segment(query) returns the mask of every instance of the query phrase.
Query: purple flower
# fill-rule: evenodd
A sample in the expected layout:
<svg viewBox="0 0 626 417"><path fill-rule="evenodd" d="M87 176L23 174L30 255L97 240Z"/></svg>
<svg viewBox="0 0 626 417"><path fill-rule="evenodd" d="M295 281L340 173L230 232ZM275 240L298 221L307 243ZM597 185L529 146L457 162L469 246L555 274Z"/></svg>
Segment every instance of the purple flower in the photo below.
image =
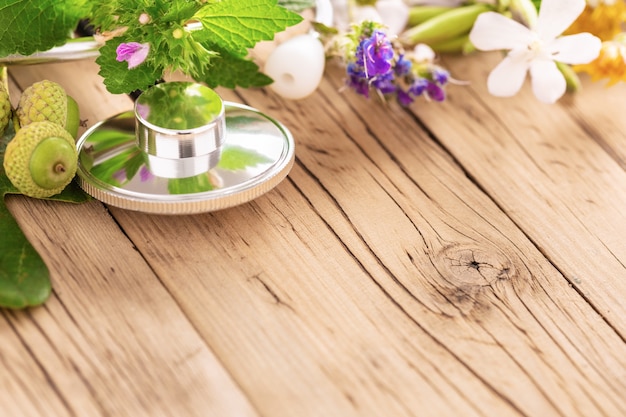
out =
<svg viewBox="0 0 626 417"><path fill-rule="evenodd" d="M423 78L419 78L414 81L410 87L409 91L412 95L417 96L421 96L424 92L428 87L429 83L427 79Z"/></svg>
<svg viewBox="0 0 626 417"><path fill-rule="evenodd" d="M369 98L369 85L367 79L354 76L351 76L348 82L348 85L355 90L356 93L364 96Z"/></svg>
<svg viewBox="0 0 626 417"><path fill-rule="evenodd" d="M375 25L364 23L361 27L356 29L360 40L352 50L345 55L347 80L346 85L362 96L369 98L371 90L375 91L379 97L385 98L394 96L400 105L407 106L413 103L417 97L422 96L434 101L441 101L445 99L445 92L443 87L449 82L450 74L444 69L433 63L434 55L427 60L418 60L415 52L405 53L401 45L393 42L383 31L375 29Z"/></svg>
<svg viewBox="0 0 626 417"><path fill-rule="evenodd" d="M388 73L380 76L373 79L371 83L373 87L377 89L381 93L384 95L391 94L396 92L396 86L394 76L392 71Z"/></svg>
<svg viewBox="0 0 626 417"><path fill-rule="evenodd" d="M405 91L401 89L397 89L397 100L399 104L406 107L413 103L414 99L409 92L405 92Z"/></svg>
<svg viewBox="0 0 626 417"><path fill-rule="evenodd" d="M448 71L444 69L440 68L435 68L432 72L432 76L435 82L436 82L440 85L443 85L447 83L450 75Z"/></svg>
<svg viewBox="0 0 626 417"><path fill-rule="evenodd" d="M117 56L116 60L120 62L127 61L128 65L128 70L136 67L145 61L150 49L150 44L148 43L141 44L136 42L130 42L128 43L122 43L118 46L116 50Z"/></svg>
<svg viewBox="0 0 626 417"><path fill-rule="evenodd" d="M444 89L435 83L431 82L429 82L426 91L427 96L435 101L440 102L445 100L445 93Z"/></svg>
<svg viewBox="0 0 626 417"><path fill-rule="evenodd" d="M391 43L384 32L377 30L369 37L362 40L357 48L356 55L358 64L364 67L368 77L385 74L391 70L392 64L391 62L394 56L394 51Z"/></svg>
<svg viewBox="0 0 626 417"><path fill-rule="evenodd" d="M400 76L404 76L409 74L411 70L412 66L412 62L411 61L406 59L404 55L402 55L404 54L400 55L395 65L395 66L394 70L396 75Z"/></svg>

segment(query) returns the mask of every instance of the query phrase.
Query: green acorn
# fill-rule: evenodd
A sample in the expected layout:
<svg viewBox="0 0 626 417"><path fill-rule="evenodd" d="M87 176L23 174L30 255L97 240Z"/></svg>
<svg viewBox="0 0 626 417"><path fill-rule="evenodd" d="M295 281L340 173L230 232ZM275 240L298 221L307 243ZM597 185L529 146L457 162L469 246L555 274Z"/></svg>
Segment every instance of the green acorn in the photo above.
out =
<svg viewBox="0 0 626 417"><path fill-rule="evenodd" d="M78 157L74 139L62 126L49 121L42 121L31 123L22 127L8 144L6 148L3 165L7 176L15 187L22 193L31 197L40 198L46 198L60 193L71 181L76 173Z"/></svg>
<svg viewBox="0 0 626 417"><path fill-rule="evenodd" d="M65 91L62 86L55 82L47 80L43 80L35 83L27 88L21 95L16 111L21 128L33 122L47 120L65 127L67 116L67 96Z"/></svg>
<svg viewBox="0 0 626 417"><path fill-rule="evenodd" d="M0 135L2 135L9 123L10 118L12 113L10 100L8 92L2 83L0 83Z"/></svg>
<svg viewBox="0 0 626 417"><path fill-rule="evenodd" d="M19 123L18 129L33 122L46 120L60 125L68 130L72 136L76 139L80 120L79 109L75 100L67 94L61 85L55 82L47 80L43 80L33 84L25 90L20 98L16 112Z"/></svg>

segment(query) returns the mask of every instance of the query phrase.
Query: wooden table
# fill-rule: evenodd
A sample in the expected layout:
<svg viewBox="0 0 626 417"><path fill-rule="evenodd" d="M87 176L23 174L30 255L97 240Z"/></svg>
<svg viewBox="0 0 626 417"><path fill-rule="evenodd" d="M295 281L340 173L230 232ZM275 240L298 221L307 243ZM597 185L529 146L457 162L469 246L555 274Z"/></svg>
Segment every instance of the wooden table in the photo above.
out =
<svg viewBox="0 0 626 417"><path fill-rule="evenodd" d="M515 99L498 99L487 94L484 80L500 58L499 54L445 60L455 78L472 81L469 86L450 86L448 100L442 104L419 102L406 111L393 103L386 107L343 90L341 70L331 66L318 92L304 101L286 102L268 90L219 90L225 99L251 105L285 123L297 142L296 162L288 178L267 195L235 208L200 215L160 216L122 210L94 201L80 205L9 196L6 203L50 269L54 293L45 305L25 311L0 310L0 416L255 416L259 417L352 416L626 416L626 89L622 85L609 90L584 80L584 92L552 106L536 102L527 85ZM10 73L13 93L44 77L62 83L80 105L88 126L131 107L130 98L107 93L92 61L11 68Z"/></svg>

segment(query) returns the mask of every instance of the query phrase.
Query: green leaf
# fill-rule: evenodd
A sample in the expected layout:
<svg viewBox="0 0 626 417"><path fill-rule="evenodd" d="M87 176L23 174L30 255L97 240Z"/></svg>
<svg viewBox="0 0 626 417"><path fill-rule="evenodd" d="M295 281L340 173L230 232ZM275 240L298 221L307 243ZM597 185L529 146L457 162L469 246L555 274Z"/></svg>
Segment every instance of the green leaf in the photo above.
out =
<svg viewBox="0 0 626 417"><path fill-rule="evenodd" d="M273 39L274 34L302 21L302 17L296 13L290 11L276 4L276 0L223 0L216 3L209 3L197 12L194 18L202 22L203 28L194 34L195 39L202 42L211 42L218 45L222 48L229 51L234 55L245 56L248 48L253 48L258 41Z"/></svg>
<svg viewBox="0 0 626 417"><path fill-rule="evenodd" d="M108 91L114 94L122 94L137 90L145 90L161 78L164 71L163 68L153 67L148 60L135 68L129 70L127 62L118 62L116 59L117 55L116 50L120 43L124 42L124 38L119 37L106 42L99 50L100 54L96 61L100 66L99 74L104 78L104 83Z"/></svg>
<svg viewBox="0 0 626 417"><path fill-rule="evenodd" d="M0 242L0 306L16 309L39 305L46 301L50 294L51 288L48 269L42 259L23 234L19 226L7 208L4 201L4 193L0 202L0 234L2 238Z"/></svg>
<svg viewBox="0 0 626 417"><path fill-rule="evenodd" d="M271 78L260 72L259 67L253 62L244 58L233 55L215 45L203 45L208 49L219 52L220 56L211 60L211 65L206 73L199 77L198 81L205 82L209 87L214 88L221 86L228 88L234 88L238 86L243 88L256 87L260 87L268 85L272 82Z"/></svg>
<svg viewBox="0 0 626 417"><path fill-rule="evenodd" d="M261 164L271 162L272 160L266 156L253 150L248 149L236 146L228 146L223 149L218 166L220 168L225 170L234 171L241 170Z"/></svg>
<svg viewBox="0 0 626 417"><path fill-rule="evenodd" d="M44 51L63 44L68 40L70 32L74 30L80 18L84 17L88 10L84 0L79 0L70 2L54 0L0 0L0 56L5 56L16 53L28 55L38 51Z"/></svg>

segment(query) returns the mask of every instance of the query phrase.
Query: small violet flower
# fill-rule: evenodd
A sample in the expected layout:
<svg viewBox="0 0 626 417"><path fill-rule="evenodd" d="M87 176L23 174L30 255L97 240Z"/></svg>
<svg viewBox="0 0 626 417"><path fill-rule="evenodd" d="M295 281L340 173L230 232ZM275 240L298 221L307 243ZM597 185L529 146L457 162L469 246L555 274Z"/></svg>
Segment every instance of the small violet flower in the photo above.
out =
<svg viewBox="0 0 626 417"><path fill-rule="evenodd" d="M357 64L364 67L366 75L370 77L378 75L383 75L389 72L392 66L391 61L394 56L394 51L391 43L384 32L376 30L371 36L362 40L358 46L356 52Z"/></svg>
<svg viewBox="0 0 626 417"><path fill-rule="evenodd" d="M370 98L370 91L374 91L381 97L395 96L396 100L403 106L409 106L419 95L435 101L443 101L445 97L444 87L449 81L449 73L433 63L435 55L431 48L425 45L421 45L413 51L405 53L401 46L390 39L386 33L378 29L370 22L363 22L360 27L355 27L355 34L348 34L349 39L354 39L354 46L348 50L345 57L346 61L347 85L357 93L366 97Z"/></svg>
<svg viewBox="0 0 626 417"><path fill-rule="evenodd" d="M117 56L117 61L120 62L126 61L128 64L128 70L136 67L145 61L150 49L150 44L148 43L141 44L136 42L130 42L128 43L122 43L118 46L116 50Z"/></svg>
<svg viewBox="0 0 626 417"><path fill-rule="evenodd" d="M496 12L488 12L480 14L470 33L470 40L478 50L509 50L507 56L490 74L487 81L488 91L495 96L506 97L513 96L519 91L525 80L527 72L530 72L532 91L541 102L554 103L566 92L566 79L559 70L555 61L567 64L584 64L592 61L598 56L601 46L601 40L589 33L582 33L559 37L585 9L585 0L543 0L535 24L529 28Z"/></svg>

